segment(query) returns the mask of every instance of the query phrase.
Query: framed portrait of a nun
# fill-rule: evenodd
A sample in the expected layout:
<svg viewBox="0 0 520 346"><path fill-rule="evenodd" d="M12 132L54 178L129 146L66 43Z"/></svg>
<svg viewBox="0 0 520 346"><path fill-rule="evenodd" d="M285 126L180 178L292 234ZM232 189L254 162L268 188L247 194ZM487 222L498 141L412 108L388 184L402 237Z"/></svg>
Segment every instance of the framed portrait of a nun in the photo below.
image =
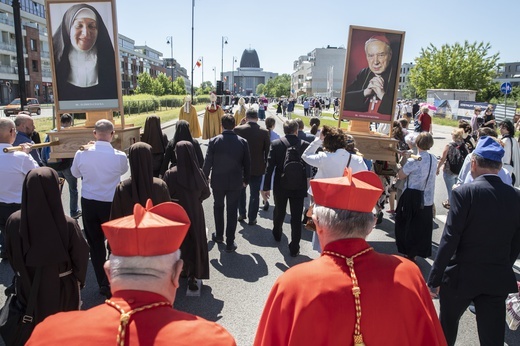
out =
<svg viewBox="0 0 520 346"><path fill-rule="evenodd" d="M117 40L117 28L115 4L113 0L106 0L83 2L64 0L47 0L46 4L48 32L51 38L50 43L51 58L53 69L54 93L57 113L68 112L79 112L117 110L121 110L121 86L119 70L119 58Z"/></svg>
<svg viewBox="0 0 520 346"><path fill-rule="evenodd" d="M341 119L358 120L373 122L391 123L394 119L394 112L399 82L401 58L404 44L404 32L384 29L350 26L349 39L346 60L341 111Z"/></svg>

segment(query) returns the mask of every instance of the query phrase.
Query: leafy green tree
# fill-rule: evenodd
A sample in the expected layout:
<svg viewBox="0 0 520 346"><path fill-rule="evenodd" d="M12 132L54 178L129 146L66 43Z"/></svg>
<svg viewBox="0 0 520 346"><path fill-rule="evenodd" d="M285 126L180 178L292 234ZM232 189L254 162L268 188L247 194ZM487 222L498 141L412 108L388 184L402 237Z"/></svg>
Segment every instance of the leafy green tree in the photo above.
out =
<svg viewBox="0 0 520 346"><path fill-rule="evenodd" d="M156 79L162 87L163 91L164 90L162 94L156 96L159 96L172 93L172 86L171 77L170 77L163 73L160 73Z"/></svg>
<svg viewBox="0 0 520 346"><path fill-rule="evenodd" d="M265 84L261 83L257 85L256 89L256 93L257 95L261 95L264 94L265 90Z"/></svg>
<svg viewBox="0 0 520 346"><path fill-rule="evenodd" d="M490 55L491 46L490 43L477 42L471 43L465 40L464 44L456 43L452 45L445 44L438 48L431 44L425 49L423 47L419 57L415 59L416 65L411 69L409 78L411 86L416 89L418 98L426 98L426 89L462 89L477 90L477 101L484 101L487 96L486 89L493 84L492 80L496 75L499 53Z"/></svg>
<svg viewBox="0 0 520 346"><path fill-rule="evenodd" d="M264 93L266 96L273 97L288 96L290 91L291 82L291 78L289 74L283 74L273 78L269 79L264 88Z"/></svg>
<svg viewBox="0 0 520 346"><path fill-rule="evenodd" d="M137 87L135 92L139 94L154 94L153 86L154 82L149 73L144 72L144 73L139 74L137 78L138 80L138 87Z"/></svg>
<svg viewBox="0 0 520 346"><path fill-rule="evenodd" d="M214 87L210 81L204 81L204 83L203 81L198 89L197 88L196 95L208 95L213 89L214 91Z"/></svg>
<svg viewBox="0 0 520 346"><path fill-rule="evenodd" d="M152 85L153 95L158 96L164 95L165 93L165 89L161 82L158 78L153 78L152 81Z"/></svg>
<svg viewBox="0 0 520 346"><path fill-rule="evenodd" d="M176 78L173 84L173 94L178 95L185 95L186 93L185 80L180 76Z"/></svg>

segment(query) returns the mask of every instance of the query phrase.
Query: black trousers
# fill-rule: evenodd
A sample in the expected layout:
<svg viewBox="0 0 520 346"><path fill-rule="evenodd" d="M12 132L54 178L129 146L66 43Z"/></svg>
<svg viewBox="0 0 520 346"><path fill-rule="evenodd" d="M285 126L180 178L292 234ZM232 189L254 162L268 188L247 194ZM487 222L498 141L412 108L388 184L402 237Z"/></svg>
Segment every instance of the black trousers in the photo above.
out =
<svg viewBox="0 0 520 346"><path fill-rule="evenodd" d="M508 295L480 295L473 297L464 297L458 296L456 290L442 284L440 291L440 322L444 332L448 345L455 345L458 330L459 320L472 301L474 302L476 314L477 327L481 346L493 346L504 345L505 334L505 300Z"/></svg>
<svg viewBox="0 0 520 346"><path fill-rule="evenodd" d="M303 209L304 201L304 197L289 197L285 194L273 190L275 206L273 213L273 235L278 241L281 237L283 232L283 224L285 217L288 200L290 204L291 228L291 240L289 244L289 248L292 254L296 254L300 248L299 243L301 238Z"/></svg>
<svg viewBox="0 0 520 346"><path fill-rule="evenodd" d="M86 238L90 248L90 254L91 260L96 277L99 286L108 286L109 282L104 270L103 266L107 259L108 252L105 243L105 238L101 226L102 223L109 221L111 208L111 202L105 202L87 199L82 197L81 199L82 211L82 217Z"/></svg>
<svg viewBox="0 0 520 346"><path fill-rule="evenodd" d="M213 190L214 204L213 208L216 233L217 238L223 238L224 230L224 206L226 210L226 243L230 245L233 244L235 237L235 233L237 225L237 210L240 196L242 190Z"/></svg>
<svg viewBox="0 0 520 346"><path fill-rule="evenodd" d="M13 203L1 203L0 201L0 252L4 255L6 250L5 245L4 234L7 221L11 214L21 209L21 204Z"/></svg>

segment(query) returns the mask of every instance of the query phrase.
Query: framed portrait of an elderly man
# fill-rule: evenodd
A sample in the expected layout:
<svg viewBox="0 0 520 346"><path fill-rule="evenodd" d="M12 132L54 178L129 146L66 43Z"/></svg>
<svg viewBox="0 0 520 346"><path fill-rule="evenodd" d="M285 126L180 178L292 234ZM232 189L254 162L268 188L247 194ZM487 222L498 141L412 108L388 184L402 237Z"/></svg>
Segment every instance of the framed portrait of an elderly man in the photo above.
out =
<svg viewBox="0 0 520 346"><path fill-rule="evenodd" d="M70 111L79 112L117 110L121 110L121 87L119 69L116 14L115 4L113 0L106 0L83 2L64 0L47 0L46 4L48 32L50 37L50 48L53 71L54 91L55 101L58 113Z"/></svg>
<svg viewBox="0 0 520 346"><path fill-rule="evenodd" d="M349 40L347 49L344 82L342 94L341 119L360 120L375 122L389 122L393 121L400 69L401 58L404 42L404 32L373 28L350 26Z"/></svg>

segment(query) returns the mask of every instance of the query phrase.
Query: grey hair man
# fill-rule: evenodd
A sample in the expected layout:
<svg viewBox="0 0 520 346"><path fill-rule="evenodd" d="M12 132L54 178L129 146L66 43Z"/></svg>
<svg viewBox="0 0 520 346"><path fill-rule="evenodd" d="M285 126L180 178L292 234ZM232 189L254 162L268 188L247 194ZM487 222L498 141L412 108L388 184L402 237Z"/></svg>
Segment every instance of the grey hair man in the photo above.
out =
<svg viewBox="0 0 520 346"><path fill-rule="evenodd" d="M376 252L365 240L376 222L372 211L382 191L382 184L374 172L364 171L344 177L312 180L311 184L316 203L312 216L320 242L323 246L322 256L312 261L294 266L278 278L268 297L258 328L254 345L308 345L327 344L342 345L349 344L360 345L369 344L373 345L398 344L444 345L444 339L437 315L421 273L413 263L395 255L385 255ZM381 333L378 323L381 317L387 322L385 333ZM385 291L385 304L381 303L381 289ZM330 325L342 325L331 334ZM312 282L312 285L302 285L303 282ZM398 320L393 316L401 316Z"/></svg>
<svg viewBox="0 0 520 346"><path fill-rule="evenodd" d="M89 310L60 313L45 319L34 331L27 345L73 344L80 340L88 340L88 344L106 344L114 341L115 331L118 325L117 344L169 345L174 340L183 344L220 345L235 345L234 339L225 329L213 322L207 321L197 316L172 309L179 283L179 277L183 267L179 248L187 233L190 223L187 213L180 205L168 201L153 207L150 199L144 208L139 203L135 205L133 215L114 220L103 224L103 230L111 246L112 254L104 266L114 294L110 300ZM90 328L83 328L87 320Z"/></svg>
<svg viewBox="0 0 520 346"><path fill-rule="evenodd" d="M32 151L30 142L20 144L22 151L12 151L4 152L4 150L12 146L17 135L15 122L8 118L0 118L0 175L2 179L0 186L0 258L6 258L4 243L4 231L7 220L12 213L20 209L21 205L23 182L27 173L32 169L37 168L38 164L28 153Z"/></svg>

